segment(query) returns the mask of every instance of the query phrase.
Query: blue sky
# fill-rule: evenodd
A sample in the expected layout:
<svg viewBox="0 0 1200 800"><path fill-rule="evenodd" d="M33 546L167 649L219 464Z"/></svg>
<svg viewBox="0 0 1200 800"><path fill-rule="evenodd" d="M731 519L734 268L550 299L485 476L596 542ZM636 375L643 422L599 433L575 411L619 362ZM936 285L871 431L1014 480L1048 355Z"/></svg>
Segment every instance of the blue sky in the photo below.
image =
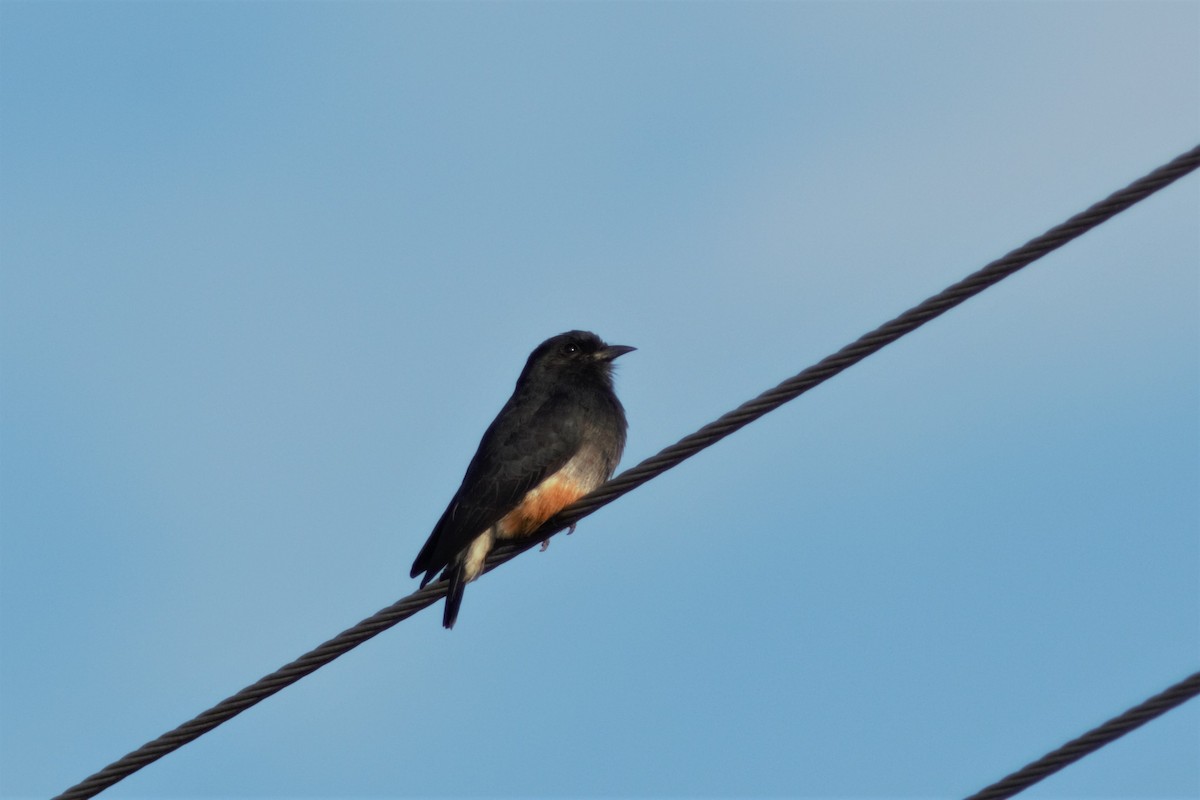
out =
<svg viewBox="0 0 1200 800"><path fill-rule="evenodd" d="M572 327L640 348L621 362L617 387L630 417L628 467L1200 141L1200 7L1193 3L573 3L4 3L0 27L0 794L36 798L58 792L415 588L406 572L533 345ZM1200 177L1193 175L583 522L577 532L472 584L452 634L428 610L108 791L110 797L648 796L951 797L966 795L1200 668ZM1045 782L1027 796L1196 797L1200 790L1200 706L1192 702Z"/></svg>

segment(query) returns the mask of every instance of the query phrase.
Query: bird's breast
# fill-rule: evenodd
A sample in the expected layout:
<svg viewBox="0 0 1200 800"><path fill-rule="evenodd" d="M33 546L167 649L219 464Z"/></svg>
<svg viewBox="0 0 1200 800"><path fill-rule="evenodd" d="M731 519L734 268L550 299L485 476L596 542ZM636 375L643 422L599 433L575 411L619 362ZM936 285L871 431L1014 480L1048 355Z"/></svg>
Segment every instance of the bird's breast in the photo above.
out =
<svg viewBox="0 0 1200 800"><path fill-rule="evenodd" d="M499 538L508 539L527 536L539 528L544 522L564 508L596 488L608 478L613 467L597 448L584 447L561 468L525 494L517 506L497 523L496 530Z"/></svg>

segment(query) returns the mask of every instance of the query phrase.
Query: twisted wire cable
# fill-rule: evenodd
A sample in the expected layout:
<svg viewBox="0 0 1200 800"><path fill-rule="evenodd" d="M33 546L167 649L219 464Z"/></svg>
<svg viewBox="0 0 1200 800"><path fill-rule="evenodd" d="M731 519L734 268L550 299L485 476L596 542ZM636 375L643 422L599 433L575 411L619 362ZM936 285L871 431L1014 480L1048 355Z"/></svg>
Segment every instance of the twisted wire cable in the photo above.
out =
<svg viewBox="0 0 1200 800"><path fill-rule="evenodd" d="M1198 672L1099 726L971 796L966 800L1002 800L1018 793L1120 737L1200 694L1200 672Z"/></svg>
<svg viewBox="0 0 1200 800"><path fill-rule="evenodd" d="M625 471L553 517L529 540L496 548L486 562L485 571L490 571L776 408L793 399L1050 252L1062 246L1196 169L1200 164L1200 146L1196 147L935 295L826 358ZM56 800L81 800L94 795L207 732L445 596L448 582L441 579L381 610L187 722L140 747L57 796Z"/></svg>

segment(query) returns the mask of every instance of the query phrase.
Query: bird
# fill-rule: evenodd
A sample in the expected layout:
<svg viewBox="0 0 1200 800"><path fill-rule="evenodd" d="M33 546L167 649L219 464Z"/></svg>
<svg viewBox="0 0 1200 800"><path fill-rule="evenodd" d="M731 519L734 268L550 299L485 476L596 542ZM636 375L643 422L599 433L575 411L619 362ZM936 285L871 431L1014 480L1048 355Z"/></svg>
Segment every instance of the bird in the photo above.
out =
<svg viewBox="0 0 1200 800"><path fill-rule="evenodd" d="M410 578L423 573L421 588L440 575L449 581L442 626L453 629L461 606L465 585L481 575L488 554L498 541L529 537L550 517L605 482L613 473L625 447L627 424L624 410L613 389L613 360L637 348L623 345L608 345L592 331L573 330L549 338L532 350L507 402L487 428L459 486L412 565Z"/></svg>

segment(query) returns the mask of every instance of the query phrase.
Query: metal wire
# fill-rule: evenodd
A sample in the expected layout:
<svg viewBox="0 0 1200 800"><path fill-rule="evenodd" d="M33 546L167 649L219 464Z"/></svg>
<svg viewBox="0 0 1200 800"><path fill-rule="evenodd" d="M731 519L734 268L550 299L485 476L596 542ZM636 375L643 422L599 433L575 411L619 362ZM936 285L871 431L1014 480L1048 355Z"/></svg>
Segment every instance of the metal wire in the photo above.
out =
<svg viewBox="0 0 1200 800"><path fill-rule="evenodd" d="M1085 233L1200 166L1200 145L1147 175L865 335L858 340L624 472L555 516L529 541L497 548L489 557L484 570L488 572L762 416L821 383L1027 265ZM214 728L445 596L447 583L441 579L383 609L171 731L146 744L60 794L55 800L78 800L92 796Z"/></svg>
<svg viewBox="0 0 1200 800"><path fill-rule="evenodd" d="M1140 726L1200 694L1200 671L1134 707L971 796L966 800L1002 800L1018 793Z"/></svg>

